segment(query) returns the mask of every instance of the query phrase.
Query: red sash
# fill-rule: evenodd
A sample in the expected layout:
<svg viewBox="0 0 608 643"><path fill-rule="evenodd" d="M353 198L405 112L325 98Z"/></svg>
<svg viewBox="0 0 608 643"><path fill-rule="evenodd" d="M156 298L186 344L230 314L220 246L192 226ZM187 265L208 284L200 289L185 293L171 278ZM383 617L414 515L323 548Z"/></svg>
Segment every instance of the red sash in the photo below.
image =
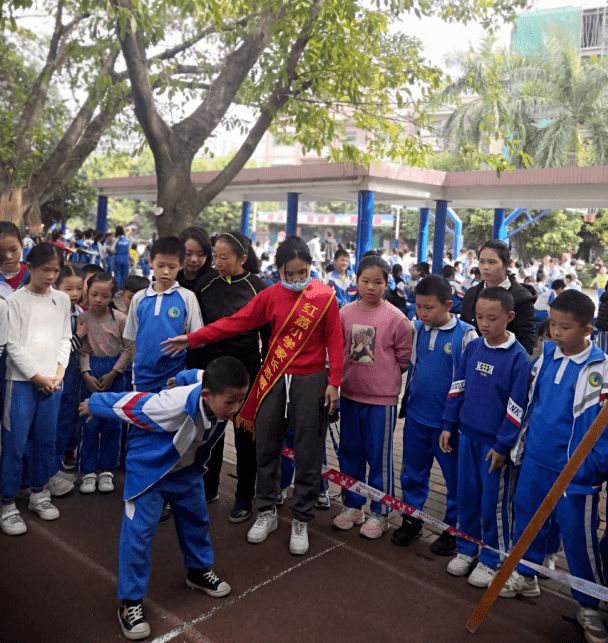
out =
<svg viewBox="0 0 608 643"><path fill-rule="evenodd" d="M255 434L255 419L259 408L265 396L284 373L288 367L302 350L328 309L335 294L333 290L329 293L320 281L313 280L300 294L285 321L272 340L265 360L246 401L236 419L235 424Z"/></svg>

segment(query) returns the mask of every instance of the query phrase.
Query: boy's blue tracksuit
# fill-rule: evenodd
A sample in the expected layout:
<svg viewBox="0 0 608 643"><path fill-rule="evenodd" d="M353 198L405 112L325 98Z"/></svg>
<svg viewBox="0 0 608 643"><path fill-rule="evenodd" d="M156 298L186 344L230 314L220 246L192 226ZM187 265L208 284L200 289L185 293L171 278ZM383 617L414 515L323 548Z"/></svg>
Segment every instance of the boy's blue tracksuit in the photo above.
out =
<svg viewBox="0 0 608 643"><path fill-rule="evenodd" d="M348 268L344 279L342 279L336 270L333 270L325 283L336 291L336 300L340 309L346 304L354 301L358 292L356 285L356 276L350 268Z"/></svg>
<svg viewBox="0 0 608 643"><path fill-rule="evenodd" d="M224 432L227 422L207 418L201 396L202 382L155 393L93 393L89 400L89 410L94 415L131 422L126 461L126 474L123 496L125 503L120 539L118 599L140 600L146 594L150 571L152 542L165 499L171 503L179 542L187 568L205 569L213 563L213 551L208 531L209 519L200 467L194 461L197 447L201 447L206 462L213 446Z"/></svg>
<svg viewBox="0 0 608 643"><path fill-rule="evenodd" d="M124 337L135 342L135 354L133 366L133 380L136 391L157 392L166 386L167 380L186 368L186 355L185 351L176 357L168 357L161 352L161 342L171 337L194 332L202 327L202 318L199 305L194 293L180 286L176 283L164 293L157 293L151 284L147 289L137 292L132 299L124 332Z"/></svg>
<svg viewBox="0 0 608 643"><path fill-rule="evenodd" d="M528 354L511 332L509 339L500 346L490 347L484 338L475 339L466 346L449 393L443 417L445 430L452 434L451 441L458 440L458 480L457 507L459 530L502 551L508 551L511 532L511 506L515 480L513 468L508 459L500 469L489 474L490 462L485 459L491 449L506 457L515 443L519 432L527 399L531 370ZM479 561L494 570L500 562L499 555L483 547ZM468 556L476 556L479 548L475 543L458 538L458 552Z"/></svg>
<svg viewBox="0 0 608 643"><path fill-rule="evenodd" d="M457 483L457 444L452 443L453 452L445 455L438 446L443 424L442 418L448 394L464 348L468 342L478 336L473 327L452 316L451 321L439 328L430 327L418 320L413 322L414 331L412 352L400 416L405 418L403 437L403 466L401 474L401 481L404 502L422 511L428 495L430 474L434 457L439 462L447 486L445 523L455 528L457 521L456 505Z"/></svg>
<svg viewBox="0 0 608 643"><path fill-rule="evenodd" d="M514 543L518 540L543 500L598 414L608 394L608 360L604 352L591 343L587 349L577 355L568 357L552 342L544 342L543 354L533 367L528 406L517 442L511 453L513 462L521 465L514 502ZM565 552L571 575L603 585L597 538L599 492L608 470L608 431L604 431L553 510L562 535ZM524 556L533 563L542 564L546 551L546 542L551 523L549 519L541 528ZM597 608L599 600L572 589L573 597L583 606ZM520 563L517 570L528 575L537 574Z"/></svg>
<svg viewBox="0 0 608 643"><path fill-rule="evenodd" d="M116 241L114 248L113 266L114 276L119 290L122 289L123 283L129 274L129 258L130 242L126 237L120 236Z"/></svg>

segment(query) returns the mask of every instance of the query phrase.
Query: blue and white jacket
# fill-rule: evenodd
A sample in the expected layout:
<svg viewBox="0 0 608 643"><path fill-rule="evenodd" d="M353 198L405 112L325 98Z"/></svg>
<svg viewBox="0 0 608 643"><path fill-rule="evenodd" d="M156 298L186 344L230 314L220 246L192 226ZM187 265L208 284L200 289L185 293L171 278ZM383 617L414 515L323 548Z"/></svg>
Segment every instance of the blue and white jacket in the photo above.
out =
<svg viewBox="0 0 608 643"><path fill-rule="evenodd" d="M558 464L563 468L578 446L598 414L608 395L608 357L598 346L592 345L591 350L580 371L576 383L572 413L573 417L572 430L567 452L567 459ZM567 488L567 492L574 494L589 494L599 492L608 472L608 430L605 429ZM529 392L528 405L516 443L511 452L511 459L516 465L521 464L525 451L526 438L532 412L539 395L537 384L543 376L544 366L552 361L557 347L554 342L544 342L543 354L535 363L532 370L532 381Z"/></svg>
<svg viewBox="0 0 608 643"><path fill-rule="evenodd" d="M130 423L126 462L126 474L123 495L125 501L133 499L147 490L172 470L191 445L197 433L197 414L205 427L200 461L207 462L212 448L225 431L227 420L207 419L201 397L202 382L187 386L181 386L155 394L147 393L93 393L89 399L89 410L92 415L119 420Z"/></svg>
<svg viewBox="0 0 608 643"><path fill-rule="evenodd" d="M340 309L346 304L352 302L358 292L356 285L356 277L352 270L349 267L343 280L336 269L332 271L326 281L326 284L335 290L336 294L336 300Z"/></svg>

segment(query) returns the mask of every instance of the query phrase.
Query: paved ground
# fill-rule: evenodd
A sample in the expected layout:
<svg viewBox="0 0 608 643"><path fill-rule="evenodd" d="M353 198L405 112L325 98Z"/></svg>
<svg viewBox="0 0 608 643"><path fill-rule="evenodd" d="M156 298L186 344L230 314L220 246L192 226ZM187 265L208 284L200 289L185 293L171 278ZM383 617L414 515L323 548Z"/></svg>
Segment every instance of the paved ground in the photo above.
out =
<svg viewBox="0 0 608 643"><path fill-rule="evenodd" d="M293 557L288 550L291 516L286 505L280 509L279 529L260 545L248 545L245 537L251 521L234 526L227 518L235 485L233 464L225 462L220 501L209 506L217 572L233 586L232 595L217 600L185 587L185 573L172 522L158 528L153 550L153 566L146 608L154 643L262 643L316 642L323 643L387 643L444 641L582 643L584 639L574 620L576 604L543 581L544 593L536 600L499 599L473 639L464 626L483 592L454 577L445 572L446 559L432 555L428 547L434 536L431 532L408 548L401 549L390 543L390 533L375 542L358 537L357 529L342 533L331 529L331 520L341 507L335 502L329 511L319 511L310 528L311 551L304 557ZM118 540L122 507L120 494L84 496L75 491L56 501L63 515L56 522L45 522L32 515L20 501L30 531L22 537L0 537L1 574L0 643L63 643L70 641L109 643L123 640L115 614L118 605L115 593ZM436 515L442 514L443 482L439 473L434 472L428 511ZM224 456L234 457L229 445Z"/></svg>

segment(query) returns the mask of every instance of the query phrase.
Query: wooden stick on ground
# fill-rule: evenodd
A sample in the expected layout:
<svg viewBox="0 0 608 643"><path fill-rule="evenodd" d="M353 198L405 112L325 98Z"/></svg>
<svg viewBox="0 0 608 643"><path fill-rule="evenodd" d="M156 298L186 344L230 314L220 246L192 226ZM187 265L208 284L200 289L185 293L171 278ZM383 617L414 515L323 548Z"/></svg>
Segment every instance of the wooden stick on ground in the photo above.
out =
<svg viewBox="0 0 608 643"><path fill-rule="evenodd" d="M606 403L600 412L564 468L511 552L493 581L484 594L469 620L466 627L470 632L474 633L482 622L505 584L546 520L578 470L608 424L608 403Z"/></svg>

